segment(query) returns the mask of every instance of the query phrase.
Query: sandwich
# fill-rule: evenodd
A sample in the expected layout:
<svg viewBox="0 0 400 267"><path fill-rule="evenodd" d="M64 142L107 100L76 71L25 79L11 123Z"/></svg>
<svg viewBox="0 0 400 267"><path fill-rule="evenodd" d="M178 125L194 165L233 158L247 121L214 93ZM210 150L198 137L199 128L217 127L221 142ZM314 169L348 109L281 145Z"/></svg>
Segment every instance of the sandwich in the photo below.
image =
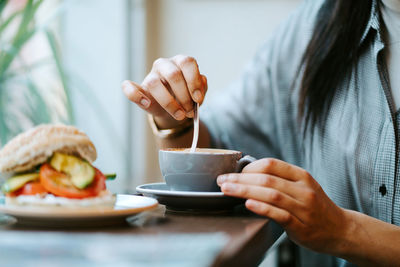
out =
<svg viewBox="0 0 400 267"><path fill-rule="evenodd" d="M62 206L67 207L94 207L113 206L115 202L115 196L106 189L106 176L92 164L97 158L96 148L86 134L74 127L60 124L54 125L49 125L38 126L18 135L7 143L0 151L0 173L9 177L3 184L1 188L6 197L6 205ZM109 176L115 179L115 174Z"/></svg>

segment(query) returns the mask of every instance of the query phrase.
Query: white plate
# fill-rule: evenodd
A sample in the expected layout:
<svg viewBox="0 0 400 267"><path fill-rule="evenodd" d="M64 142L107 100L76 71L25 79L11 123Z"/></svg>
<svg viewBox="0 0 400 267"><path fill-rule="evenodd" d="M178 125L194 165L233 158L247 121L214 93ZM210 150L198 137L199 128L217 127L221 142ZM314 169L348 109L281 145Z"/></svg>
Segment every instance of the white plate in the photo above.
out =
<svg viewBox="0 0 400 267"><path fill-rule="evenodd" d="M244 200L227 196L226 196L221 192L203 192L181 191L173 191L164 183L153 183L151 184L146 184L136 187L137 192L149 197L157 199L159 203L167 206L167 208L174 210L202 210L207 211L232 209L236 205L243 203Z"/></svg>
<svg viewBox="0 0 400 267"><path fill-rule="evenodd" d="M105 226L125 223L125 219L141 212L155 208L159 204L156 200L152 198L129 195L124 195L120 194L116 196L116 202L114 207L88 208L73 208L51 207L43 207L21 206L5 205L5 197L0 197L0 213L2 213L16 218L18 223L23 225L38 226L62 227L69 226Z"/></svg>

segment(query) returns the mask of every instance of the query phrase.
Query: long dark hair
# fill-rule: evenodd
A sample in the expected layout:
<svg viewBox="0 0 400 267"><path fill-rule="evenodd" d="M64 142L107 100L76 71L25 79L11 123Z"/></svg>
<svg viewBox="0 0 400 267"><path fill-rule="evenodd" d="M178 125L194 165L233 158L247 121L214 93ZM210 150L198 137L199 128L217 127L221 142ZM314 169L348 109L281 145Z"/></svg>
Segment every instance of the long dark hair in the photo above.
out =
<svg viewBox="0 0 400 267"><path fill-rule="evenodd" d="M309 127L314 128L317 124L321 124L322 130L325 125L326 118L335 95L340 88L340 83L347 77L357 62L362 51L360 45L362 36L366 28L370 16L372 4L372 0L326 0L319 11L315 24L313 35L304 54L300 68L303 70L303 74L300 85L299 112L299 118L303 119L305 130Z"/></svg>

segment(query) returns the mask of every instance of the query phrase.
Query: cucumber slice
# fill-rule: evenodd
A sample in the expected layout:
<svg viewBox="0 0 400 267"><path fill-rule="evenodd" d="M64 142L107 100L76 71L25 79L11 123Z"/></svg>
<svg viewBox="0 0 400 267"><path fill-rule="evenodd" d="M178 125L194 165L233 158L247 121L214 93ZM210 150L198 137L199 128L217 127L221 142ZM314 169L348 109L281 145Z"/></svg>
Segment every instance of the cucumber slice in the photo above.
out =
<svg viewBox="0 0 400 267"><path fill-rule="evenodd" d="M117 173L107 173L109 174L104 174L104 176L105 176L107 180L115 180L117 175L115 174Z"/></svg>
<svg viewBox="0 0 400 267"><path fill-rule="evenodd" d="M21 188L27 183L39 179L39 173L26 173L28 174L23 174L11 177L3 184L1 190L5 193L10 193L15 191Z"/></svg>
<svg viewBox="0 0 400 267"><path fill-rule="evenodd" d="M63 172L67 174L71 179L72 184L78 188L83 189L90 185L93 181L95 176L95 170L89 163L78 158L74 156L64 154L56 152L53 156L50 161L50 165L59 172Z"/></svg>

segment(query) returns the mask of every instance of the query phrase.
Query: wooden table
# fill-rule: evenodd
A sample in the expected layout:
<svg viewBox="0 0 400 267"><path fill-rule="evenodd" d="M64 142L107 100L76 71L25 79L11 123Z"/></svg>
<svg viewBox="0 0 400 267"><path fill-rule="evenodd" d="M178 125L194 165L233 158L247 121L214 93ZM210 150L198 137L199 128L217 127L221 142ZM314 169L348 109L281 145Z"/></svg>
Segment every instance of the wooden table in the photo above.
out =
<svg viewBox="0 0 400 267"><path fill-rule="evenodd" d="M16 225L0 225L0 236L7 231L7 234L16 234L24 232L35 233L39 232L41 233L45 232L62 234L66 235L70 233L106 233L115 236L144 235L154 236L166 234L217 233L222 233L227 236L229 240L214 260L212 266L257 266L261 261L267 251L282 233L282 229L275 223L264 218L256 216L248 211L243 207L238 207L233 212L219 214L211 213L191 213L177 213L166 210L161 204L159 208L153 211L144 213L134 219L126 226L106 228L74 229L44 229L20 227Z"/></svg>

